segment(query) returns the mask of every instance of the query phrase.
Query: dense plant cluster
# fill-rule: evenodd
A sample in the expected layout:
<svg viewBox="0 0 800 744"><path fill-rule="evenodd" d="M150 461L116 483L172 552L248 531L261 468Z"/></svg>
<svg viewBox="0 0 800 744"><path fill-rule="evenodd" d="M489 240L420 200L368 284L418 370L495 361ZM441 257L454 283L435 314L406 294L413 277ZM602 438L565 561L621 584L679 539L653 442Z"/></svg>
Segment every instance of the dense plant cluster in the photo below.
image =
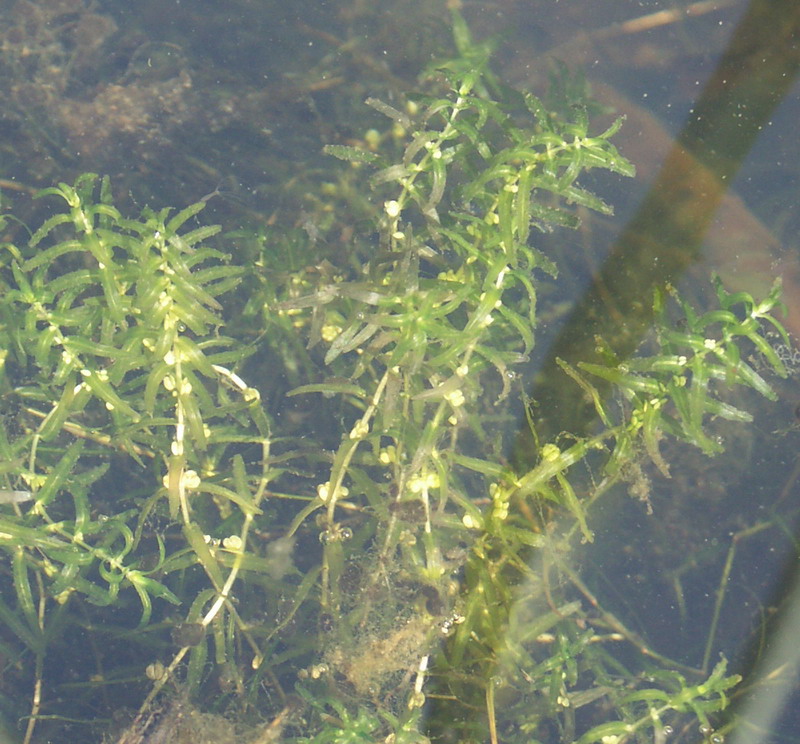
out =
<svg viewBox="0 0 800 744"><path fill-rule="evenodd" d="M488 68L490 47L474 43L458 13L453 15L458 57L437 65L427 93L398 108L371 100L393 128L383 147L331 145L328 152L371 174L376 242L365 236L336 260L315 261L311 249L287 263L287 244L272 234L226 237L195 222L206 203L125 217L113 206L108 182L90 174L42 193L66 204L22 245L4 245L0 306L3 504L0 519L0 644L6 679L31 692L27 741L41 716L87 718L116 685L135 679L137 693L117 705L145 703L119 741L202 739L188 701L208 701L213 713L235 717L253 741L532 741L621 742L647 740L687 712L707 726L735 681L721 661L707 680L689 680L654 652L646 675L613 659L602 642L609 628L634 644L637 638L595 602L569 567L570 546L593 540L590 506L618 482L647 499L645 462L670 475L659 442L677 438L711 454L721 447L706 431L710 419L750 420L725 397L736 384L774 395L750 355L786 375L764 332L783 329L771 315L780 289L761 302L716 286L720 308L700 314L669 289L655 298L661 320L646 351L635 358L565 369L565 384L578 384L594 403L601 426L591 435L538 443L529 472L513 472L505 458L525 380L520 372L536 342L538 287L558 270L535 246L535 231L576 224L572 205L608 211L577 179L594 167L629 176L633 169L609 141L621 123L592 135L585 100L562 94L557 105L502 87ZM153 713L166 684L183 712ZM590 380L595 376L614 383L617 402L605 401ZM92 652L71 658L69 641L89 637ZM61 656L82 683L61 676L50 660ZM226 239L253 263L225 253ZM669 321L667 307L681 310L681 324ZM571 581L549 583L551 567ZM405 142L398 158L388 154L397 139ZM585 478L587 462L599 479Z"/></svg>

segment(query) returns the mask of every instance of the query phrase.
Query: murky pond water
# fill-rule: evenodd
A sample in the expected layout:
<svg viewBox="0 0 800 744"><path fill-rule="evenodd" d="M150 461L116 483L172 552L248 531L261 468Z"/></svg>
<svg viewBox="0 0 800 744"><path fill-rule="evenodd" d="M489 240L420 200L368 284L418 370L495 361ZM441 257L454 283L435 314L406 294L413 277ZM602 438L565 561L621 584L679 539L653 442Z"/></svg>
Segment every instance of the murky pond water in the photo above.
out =
<svg viewBox="0 0 800 744"><path fill-rule="evenodd" d="M791 693L799 663L790 638L794 627L800 377L793 340L767 319L762 301L781 277L788 334L800 334L797 51L800 17L794 3L571 0L272 2L17 0L0 6L1 302L0 313L1 493L0 527L0 742L488 742L785 742L797 740ZM31 195L61 182L45 199Z"/></svg>

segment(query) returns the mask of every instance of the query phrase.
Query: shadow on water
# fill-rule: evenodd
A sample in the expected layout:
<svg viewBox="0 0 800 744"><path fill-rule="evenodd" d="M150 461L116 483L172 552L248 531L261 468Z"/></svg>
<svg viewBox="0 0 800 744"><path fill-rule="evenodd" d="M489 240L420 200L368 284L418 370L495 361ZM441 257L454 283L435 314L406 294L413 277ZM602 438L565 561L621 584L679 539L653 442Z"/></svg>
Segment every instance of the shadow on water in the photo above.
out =
<svg viewBox="0 0 800 744"><path fill-rule="evenodd" d="M692 665L707 667L711 650L738 660L746 685L732 712L747 721L731 740L739 743L792 740L799 724L793 694L800 659L788 640L796 633L798 601L796 562L796 509L780 501L797 493L794 435L776 444L771 434L779 421L793 429L789 411L797 395L792 382L789 401L763 411L755 455L745 470L728 461L707 470L687 457L675 457L693 483L662 482L653 495L655 516L613 502L605 505L608 515L597 550L586 550L585 562L599 567L602 590L622 601L634 626L641 621L661 651ZM652 322L652 295L655 287L678 283L699 259L704 238L739 171L759 137L765 139L781 104L796 112L797 71L800 66L800 7L796 3L753 1L740 18L726 48L638 208L615 239L607 257L557 333L538 372L531 394L537 405L537 434L549 440L562 431L589 431L595 424L595 412L578 387L566 383L558 358L573 364L589 359L600 360L597 338L602 338L619 359L630 356L648 333ZM750 285L762 271L786 265L769 235L770 245L739 246L735 237L718 269L733 287ZM790 329L798 332L796 262L784 272ZM521 463L534 448L529 430L524 426L514 452ZM679 576L701 565L705 568L685 588ZM620 106L619 93L605 88L609 101ZM681 504L683 493L696 504ZM743 456L736 443L733 458ZM706 627L719 636L707 638ZM741 643L752 637L750 648Z"/></svg>

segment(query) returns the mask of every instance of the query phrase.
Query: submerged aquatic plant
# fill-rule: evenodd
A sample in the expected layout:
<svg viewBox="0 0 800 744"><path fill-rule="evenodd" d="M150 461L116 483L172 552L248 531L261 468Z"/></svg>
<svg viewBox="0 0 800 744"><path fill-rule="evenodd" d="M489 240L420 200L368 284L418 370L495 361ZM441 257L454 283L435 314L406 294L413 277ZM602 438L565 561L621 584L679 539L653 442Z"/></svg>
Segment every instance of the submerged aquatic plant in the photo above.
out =
<svg viewBox="0 0 800 744"><path fill-rule="evenodd" d="M568 566L571 546L594 539L590 506L618 483L628 481L646 499L644 460L670 474L659 443L667 437L687 442L710 454L721 448L706 430L710 419L749 420L725 395L736 384L774 395L748 354L757 352L780 375L786 371L764 336L770 328L786 334L770 313L778 304L778 287L762 302L716 285L720 308L699 314L669 289L654 298L662 319L646 354L563 370L594 402L600 425L594 434L537 443L534 468L514 473L505 458L526 362L536 340L538 289L558 268L534 246L533 230L576 225L572 205L609 212L577 179L595 167L630 176L633 168L609 141L622 122L593 135L584 100L562 94L559 107L502 86L489 70L490 44L476 44L454 10L456 58L435 65L427 92L400 108L376 100L368 103L391 120L394 134L376 149L331 145L327 153L352 162L358 175L371 167L378 244L356 245L337 261L304 257L287 267L279 236L226 236L194 222L207 202L125 218L112 204L109 183L91 174L43 192L67 204L36 231L27 245L3 246L1 448L5 481L0 518L2 651L9 669L34 690L27 739L40 716L73 716L133 674L141 695L106 706L146 701L121 741L143 741L156 724L151 703L165 685L180 681L185 694L247 724L253 741L486 741L543 739L555 726L562 741L623 743L660 731L674 713L693 713L705 726L735 681L721 662L705 682L688 681L669 660L646 648L663 671L627 669L604 649L603 628L646 647L591 596ZM87 686L67 688L46 661L68 653L69 640L88 636L95 650L74 669ZM221 250L228 240L256 257L252 268ZM591 377L614 383L621 406L602 398ZM667 320L671 298L685 316L679 328ZM547 581L552 565L571 581L559 587ZM75 689L59 708L51 689ZM397 138L405 143L398 158L390 154ZM603 476L591 483L582 465Z"/></svg>

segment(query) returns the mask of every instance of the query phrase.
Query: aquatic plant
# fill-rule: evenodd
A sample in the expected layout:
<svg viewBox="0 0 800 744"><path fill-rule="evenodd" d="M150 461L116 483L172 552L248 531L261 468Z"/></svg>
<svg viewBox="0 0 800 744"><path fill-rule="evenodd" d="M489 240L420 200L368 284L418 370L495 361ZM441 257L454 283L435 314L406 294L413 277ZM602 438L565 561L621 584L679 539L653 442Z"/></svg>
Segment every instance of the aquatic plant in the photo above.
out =
<svg viewBox="0 0 800 744"><path fill-rule="evenodd" d="M708 429L710 420L750 421L726 396L735 385L773 397L762 367L786 375L765 331L787 336L770 312L779 305L779 285L762 302L716 285L719 308L699 313L668 287L654 296L659 325L637 357L564 368L566 384L579 384L596 409L599 427L591 434L536 442L532 469L517 473L505 461L537 328L537 290L558 268L534 246L534 231L576 225L573 205L609 212L610 208L577 180L595 167L630 176L632 167L610 142L621 121L594 135L579 84L570 79L549 101L503 87L489 69L491 45L475 43L457 11L452 12L457 55L432 67L425 92L398 106L367 102L390 120L390 133L362 146L331 144L326 152L354 164L343 184L370 171L375 232L321 261L293 235L229 234L196 222L206 203L126 217L113 206L109 182L91 174L43 192L67 205L33 233L27 245L5 244L0 305L3 501L0 517L2 647L8 673L33 691L26 740L44 716L83 718L103 698L106 711L145 700L119 742L186 736L187 713L158 714L158 693L179 683L175 707L203 701L215 714L235 716L254 741L361 742L545 740L621 743L659 735L685 712L707 725L737 680L720 661L706 681L692 680L625 627L570 568L570 550L593 539L591 506L618 483L647 502L648 464L668 477L661 441L680 439L711 455L722 447ZM609 632L643 651L638 669L614 659L602 642ZM61 677L47 659L69 657L79 684ZM76 662L68 644L87 637L93 652ZM113 696L115 686L133 678L139 685L129 699ZM603 398L593 378L612 382L618 397ZM74 690L59 706L52 689ZM552 568L568 580L550 582Z"/></svg>

